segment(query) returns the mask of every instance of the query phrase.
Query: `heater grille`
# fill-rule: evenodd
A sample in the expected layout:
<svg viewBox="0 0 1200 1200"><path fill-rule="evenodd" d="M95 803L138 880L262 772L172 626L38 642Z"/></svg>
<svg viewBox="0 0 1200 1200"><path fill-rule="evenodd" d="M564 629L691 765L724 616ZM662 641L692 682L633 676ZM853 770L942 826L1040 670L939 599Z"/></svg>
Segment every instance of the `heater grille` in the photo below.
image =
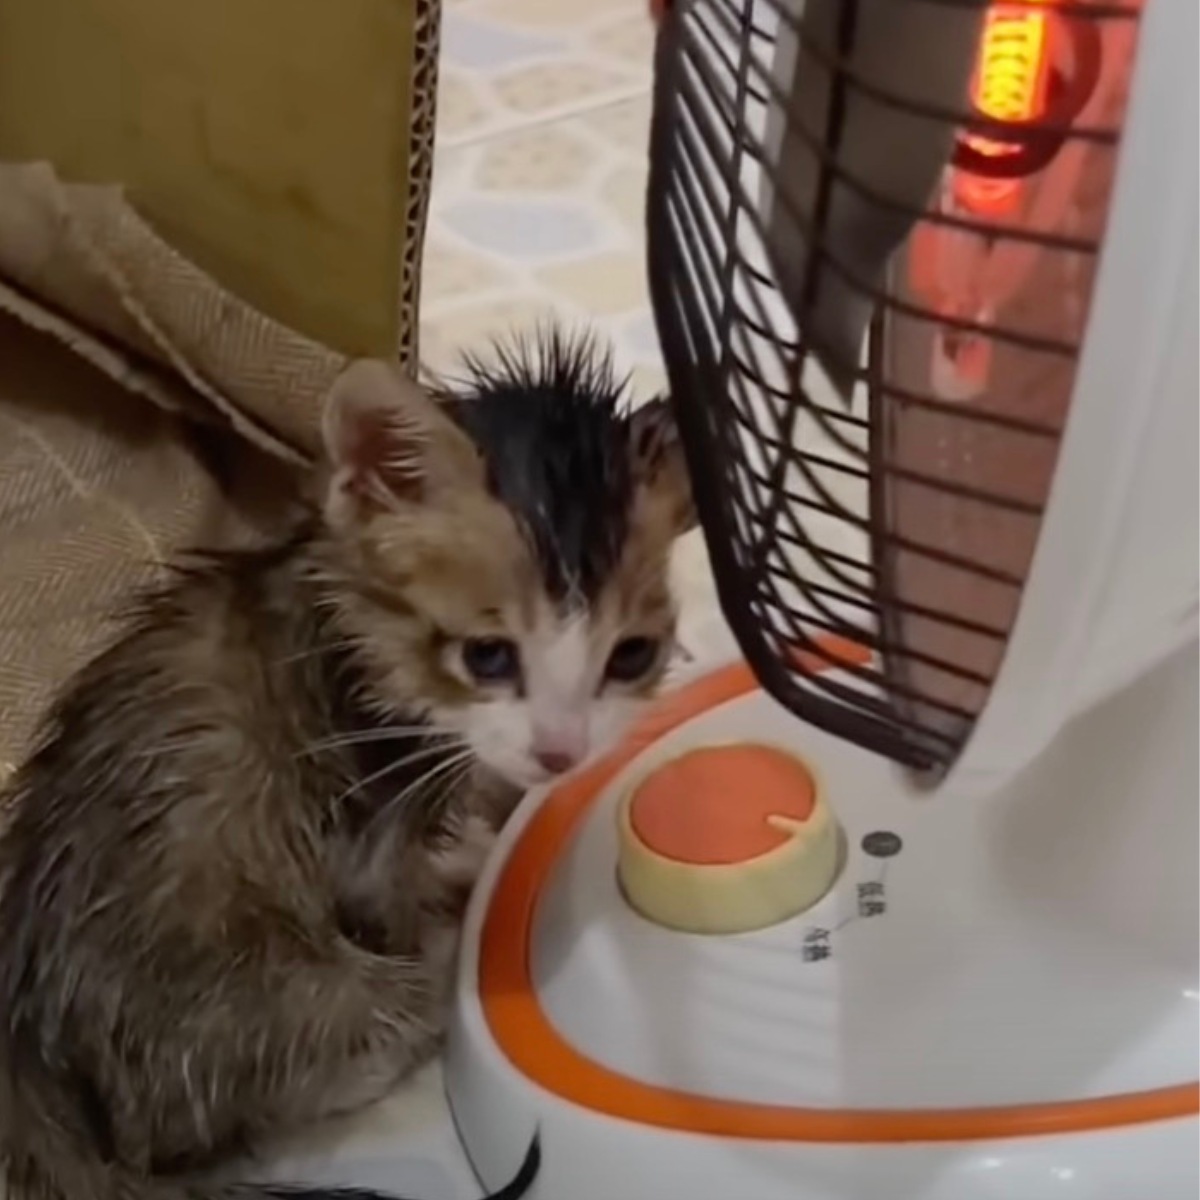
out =
<svg viewBox="0 0 1200 1200"><path fill-rule="evenodd" d="M1116 167L1117 145L1132 71L1139 7L1026 0L986 5L967 0L677 0L659 29L648 205L649 274L657 324L696 497L726 616L761 683L801 719L916 768L937 771L953 761L988 699L1028 576L1066 422ZM835 660L838 635L875 651L870 665L814 672L812 656Z"/></svg>

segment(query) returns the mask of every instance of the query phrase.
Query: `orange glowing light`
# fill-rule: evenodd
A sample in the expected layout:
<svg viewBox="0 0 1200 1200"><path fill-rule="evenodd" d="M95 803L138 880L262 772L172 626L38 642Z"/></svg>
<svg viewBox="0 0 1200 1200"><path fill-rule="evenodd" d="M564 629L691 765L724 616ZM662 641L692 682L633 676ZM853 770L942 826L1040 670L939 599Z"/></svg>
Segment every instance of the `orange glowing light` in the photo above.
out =
<svg viewBox="0 0 1200 1200"><path fill-rule="evenodd" d="M985 15L980 49L971 86L971 99L979 115L1007 124L1028 125L1045 115L1050 76L1050 17L1045 0L1038 4L1024 7L1001 3L992 4ZM960 172L955 190L960 202L972 210L994 216L1011 212L1018 196L1021 181ZM1018 152L1018 145L977 132L967 132L962 139L977 155L995 160Z"/></svg>

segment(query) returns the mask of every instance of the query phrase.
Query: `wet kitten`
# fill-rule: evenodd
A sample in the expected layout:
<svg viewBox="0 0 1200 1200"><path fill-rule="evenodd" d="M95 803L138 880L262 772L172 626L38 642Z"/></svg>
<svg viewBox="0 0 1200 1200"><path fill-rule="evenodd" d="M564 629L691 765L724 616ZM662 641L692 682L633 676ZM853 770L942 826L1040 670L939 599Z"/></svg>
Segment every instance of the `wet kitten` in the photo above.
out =
<svg viewBox="0 0 1200 1200"><path fill-rule="evenodd" d="M576 764L618 737L660 683L676 620L667 580L668 550L691 518L686 477L665 402L626 415L609 366L589 345L552 337L530 353L514 352L439 406L383 363L356 363L333 389L325 428L330 463L323 509L269 550L197 558L143 604L129 630L76 677L51 713L40 745L11 785L0 857L0 1169L9 1200L224 1200L284 1194L264 1187L184 1183L178 1173L204 1167L277 1130L371 1101L437 1049L462 906L490 843L520 791Z"/></svg>

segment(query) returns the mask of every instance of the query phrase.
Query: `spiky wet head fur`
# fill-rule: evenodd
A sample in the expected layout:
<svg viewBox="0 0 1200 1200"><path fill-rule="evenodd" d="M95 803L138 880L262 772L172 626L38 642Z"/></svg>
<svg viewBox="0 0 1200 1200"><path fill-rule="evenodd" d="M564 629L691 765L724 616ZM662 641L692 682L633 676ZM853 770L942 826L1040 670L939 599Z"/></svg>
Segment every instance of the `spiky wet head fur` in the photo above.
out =
<svg viewBox="0 0 1200 1200"><path fill-rule="evenodd" d="M692 519L686 473L666 400L631 411L607 355L592 342L550 331L529 342L499 348L494 362L469 361L465 385L432 397L380 362L358 362L343 375L331 397L325 431L332 472L325 509L336 551L326 562L345 598L344 617L384 682L379 691L408 711L420 704L434 725L462 736L485 764L513 783L527 787L613 743L658 684L672 648L676 615L668 585L669 550Z"/></svg>

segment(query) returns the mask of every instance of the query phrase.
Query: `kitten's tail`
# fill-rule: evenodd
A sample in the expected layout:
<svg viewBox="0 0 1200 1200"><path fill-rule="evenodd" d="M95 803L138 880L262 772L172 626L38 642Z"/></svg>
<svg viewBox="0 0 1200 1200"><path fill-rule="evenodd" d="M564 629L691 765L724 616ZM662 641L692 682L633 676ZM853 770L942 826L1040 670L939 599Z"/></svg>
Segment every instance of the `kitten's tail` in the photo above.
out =
<svg viewBox="0 0 1200 1200"><path fill-rule="evenodd" d="M192 1183L140 1175L115 1162L87 1118L72 1105L56 1103L56 1089L14 1086L16 1082L0 1063L0 1199L5 1200L422 1200L370 1189L259 1184ZM509 1182L483 1200L524 1200L535 1181L541 1166L540 1142L536 1134L518 1171Z"/></svg>

